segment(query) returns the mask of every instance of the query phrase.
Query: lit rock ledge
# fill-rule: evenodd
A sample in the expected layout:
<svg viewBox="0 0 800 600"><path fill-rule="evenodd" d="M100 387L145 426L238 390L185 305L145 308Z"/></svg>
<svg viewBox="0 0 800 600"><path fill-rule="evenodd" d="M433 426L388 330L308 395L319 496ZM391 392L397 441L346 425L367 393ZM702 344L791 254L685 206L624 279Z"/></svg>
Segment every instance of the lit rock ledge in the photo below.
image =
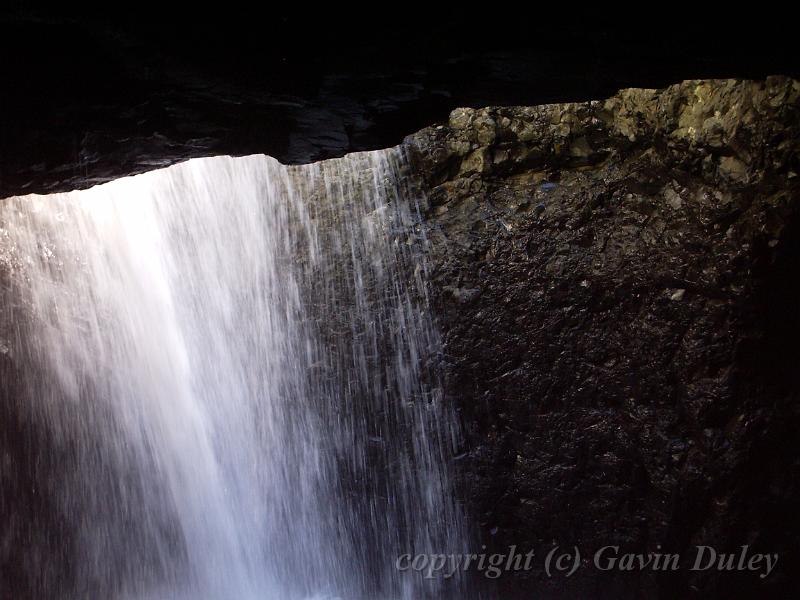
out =
<svg viewBox="0 0 800 600"><path fill-rule="evenodd" d="M797 523L799 457L795 438L800 427L797 383L800 291L800 82L775 76L764 81L689 81L661 90L627 89L604 101L523 108L455 109L448 123L425 129L407 139L415 166L429 189L428 223L438 318L444 334L449 395L467 422L467 445L458 464L462 494L469 502L483 542L501 552L511 544L545 553L554 545L578 546L588 559L600 547L617 544L627 552L661 551L689 554L698 543L736 552L743 545L780 555L782 561L766 583L750 573L691 572L624 574L581 569L568 579L535 572L499 579L507 591L530 589L531 578L553 588L554 597L621 598L736 598L777 597L788 590L798 568Z"/></svg>

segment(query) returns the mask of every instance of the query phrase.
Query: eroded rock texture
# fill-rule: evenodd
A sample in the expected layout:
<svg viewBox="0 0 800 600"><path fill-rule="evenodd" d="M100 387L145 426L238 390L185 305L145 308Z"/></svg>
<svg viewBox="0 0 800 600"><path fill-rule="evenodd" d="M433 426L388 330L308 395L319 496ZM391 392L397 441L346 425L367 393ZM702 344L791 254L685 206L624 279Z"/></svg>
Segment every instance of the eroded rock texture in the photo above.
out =
<svg viewBox="0 0 800 600"><path fill-rule="evenodd" d="M405 135L445 118L455 106L524 105L602 98L624 87L661 87L682 79L716 77L762 78L775 72L800 77L794 21L778 11L707 11L695 5L690 18L681 11L660 10L657 19L645 11L619 11L600 4L568 12L558 4L530 3L509 9L475 11L433 2L385 12L336 2L310 8L305 3L275 3L261 16L250 6L193 4L191 9L170 3L139 0L135 3L49 3L10 1L0 3L0 159L0 198L27 193L48 193L78 189L196 157L264 153L290 165L397 145Z"/></svg>
<svg viewBox="0 0 800 600"><path fill-rule="evenodd" d="M578 546L587 562L574 576L549 579L540 571L500 579L507 593L523 591L544 597L639 598L777 598L791 590L798 569L798 380L800 203L800 82L773 77L764 82L690 81L662 90L626 90L605 101L524 108L458 109L447 124L426 129L406 140L430 191L429 223L437 303L445 338L449 393L467 423L465 455L458 461L463 491L488 548L536 549L540 566L551 545ZM749 572L602 573L591 565L592 551L612 543L625 552L679 552L690 567L696 544L781 554L777 571L764 580Z"/></svg>

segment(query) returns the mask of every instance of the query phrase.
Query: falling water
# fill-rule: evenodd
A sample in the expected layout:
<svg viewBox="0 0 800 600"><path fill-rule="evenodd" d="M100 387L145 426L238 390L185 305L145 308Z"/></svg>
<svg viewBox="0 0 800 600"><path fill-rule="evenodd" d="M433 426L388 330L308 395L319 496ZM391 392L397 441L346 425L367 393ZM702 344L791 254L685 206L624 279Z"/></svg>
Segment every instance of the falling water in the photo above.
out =
<svg viewBox="0 0 800 600"><path fill-rule="evenodd" d="M169 600L412 599L441 596L443 583L395 570L399 553L460 551L464 530L451 493L446 466L457 438L453 418L442 404L434 365L439 342L428 312L417 193L408 178L401 148L288 168L265 156L204 158L73 193L9 198L0 205L0 350L4 415L11 418L26 464L3 462L5 480L29 481L36 502L16 529L16 563L34 576L40 597Z"/></svg>

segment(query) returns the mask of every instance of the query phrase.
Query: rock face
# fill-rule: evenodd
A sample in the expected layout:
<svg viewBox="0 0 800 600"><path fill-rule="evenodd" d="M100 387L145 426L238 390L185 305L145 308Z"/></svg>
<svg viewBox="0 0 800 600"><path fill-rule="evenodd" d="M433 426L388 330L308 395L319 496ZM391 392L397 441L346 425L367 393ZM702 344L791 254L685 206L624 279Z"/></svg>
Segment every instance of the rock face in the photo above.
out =
<svg viewBox="0 0 800 600"><path fill-rule="evenodd" d="M425 211L435 309L444 337L448 400L457 406L465 425L464 448L455 463L461 496L488 551L536 551L533 571L505 574L494 583L477 576L475 583L493 586L487 598L593 599L664 598L743 599L793 597L800 560L800 478L798 380L800 324L800 82L778 77L761 82L690 81L661 90L626 89L605 101L520 108L457 109L444 124L425 129L405 140L414 166L430 195ZM114 152L85 153L93 137L40 166L23 149L40 147L39 141L6 139L0 195L81 187L112 177L206 153L264 151L261 141L251 146L222 126L210 138L230 141L197 148L164 142L151 151L134 140L133 156L119 157L125 137L112 137ZM753 572L690 571L697 544L728 551L779 553L778 567L766 579ZM601 571L592 564L593 552L604 546L619 546L619 553L678 553L683 567L679 571ZM0 502L30 506L30 521L52 515L51 538L38 544L52 553L66 552L55 507L43 506L36 488L3 480ZM57 462L57 441L38 438L2 404L3 444L20 449L21 461L43 456ZM545 557L554 545L579 548L583 562L572 577L544 572ZM19 597L27 597L19 564L0 565L0 580ZM17 373L0 346L0 370L14 375L0 381L0 395L10 398L15 379L35 380L35 374ZM296 156L302 159L374 146L375 136ZM190 141L199 137L196 122L173 128ZM150 136L152 127L135 110L130 121ZM26 522L8 524L24 540ZM105 130L120 133L128 129L112 122ZM239 103L220 121L239 116ZM24 122L10 132L31 131Z"/></svg>
<svg viewBox="0 0 800 600"><path fill-rule="evenodd" d="M572 577L548 576L541 570L499 578L504 598L538 589L538 597L643 598L778 598L790 590L800 563L797 431L800 424L797 383L800 291L800 82L778 77L761 82L689 81L661 90L626 89L605 101L524 108L457 109L446 124L426 129L405 140L431 195L427 212L436 303L444 336L449 399L460 408L467 428L464 455L457 462L464 497L476 521L480 539L491 549L535 549L540 567L553 544L579 549L584 563ZM750 572L689 571L698 543L728 550L779 553L779 566L767 579ZM594 550L616 544L621 552L680 552L680 571L601 572L591 563Z"/></svg>
<svg viewBox="0 0 800 600"><path fill-rule="evenodd" d="M751 11L746 20L734 12L728 20L717 10L707 23L696 10L690 20L679 13L628 19L604 6L582 8L579 15L565 15L561 6L538 3L482 14L427 2L422 11L406 5L388 18L381 12L335 3L310 10L304 3L276 3L263 18L255 18L250 7L194 5L190 14L182 7L140 0L134 4L109 3L88 7L55 3L0 2L0 55L9 59L0 61L0 196L74 190L195 157L263 153L291 165L396 145L409 133L443 119L455 106L526 105L600 98L628 86L660 87L693 77L762 77L775 73L800 76L793 21L774 11Z"/></svg>

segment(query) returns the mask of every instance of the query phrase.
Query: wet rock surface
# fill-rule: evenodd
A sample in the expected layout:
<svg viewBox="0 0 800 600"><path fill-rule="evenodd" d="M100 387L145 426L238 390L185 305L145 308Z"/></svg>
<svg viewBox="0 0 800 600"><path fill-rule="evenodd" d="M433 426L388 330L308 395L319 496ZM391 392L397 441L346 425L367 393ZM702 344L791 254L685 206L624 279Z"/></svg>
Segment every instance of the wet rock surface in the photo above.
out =
<svg viewBox="0 0 800 600"><path fill-rule="evenodd" d="M800 226L798 219L798 83L790 79L688 82L659 91L628 89L605 101L520 108L511 106L603 97L628 86L661 86L690 77L763 77L772 73L797 74L792 20L761 22L751 15L735 29L715 15L713 27L687 22L631 27L614 14L580 23L563 15L480 14L449 10L443 18L408 16L391 35L384 15L366 27L342 26L349 17L297 13L232 25L219 10L200 25L183 15L151 18L137 2L123 21L21 10L1 16L0 109L0 196L81 188L202 155L265 153L294 164L396 144L410 131L441 121L407 140L430 194L427 212L436 307L445 336L448 389L466 424L465 449L455 464L478 534L490 549L535 549L540 560L554 544L577 545L587 560L597 547L616 543L625 551L687 552L699 542L725 549L746 545L782 556L777 570L764 582L751 573L601 573L587 564L568 580L537 571L500 578L503 596L618 598L769 598L789 595L798 569L798 424L797 393ZM54 440L37 440L6 403L0 409L5 444L30 463L62 453ZM58 529L58 507L43 507L36 487L4 479L0 507L24 503L39 520L53 518L52 552L67 551ZM3 564L4 592L26 598L18 563ZM0 381L3 397L11 397L16 374ZM7 530L24 540L26 523L10 523ZM0 344L0 371L14 370ZM507 106L450 112L454 106Z"/></svg>
<svg viewBox="0 0 800 600"><path fill-rule="evenodd" d="M456 109L446 123L423 130L406 141L429 190L428 221L436 305L444 335L449 398L461 410L467 428L464 455L457 461L463 493L488 549L536 549L539 566L553 545L578 546L585 562L572 577L549 577L540 569L498 579L505 596L620 598L778 598L792 590L800 562L797 434L800 424L797 381L800 290L800 82L778 77L760 81L689 81L661 90L628 89L604 101L523 108ZM690 567L697 543L727 551L748 544L753 551L780 553L781 564L768 579L742 572L602 572L592 566L592 553L602 546L619 545L622 552L674 552Z"/></svg>

